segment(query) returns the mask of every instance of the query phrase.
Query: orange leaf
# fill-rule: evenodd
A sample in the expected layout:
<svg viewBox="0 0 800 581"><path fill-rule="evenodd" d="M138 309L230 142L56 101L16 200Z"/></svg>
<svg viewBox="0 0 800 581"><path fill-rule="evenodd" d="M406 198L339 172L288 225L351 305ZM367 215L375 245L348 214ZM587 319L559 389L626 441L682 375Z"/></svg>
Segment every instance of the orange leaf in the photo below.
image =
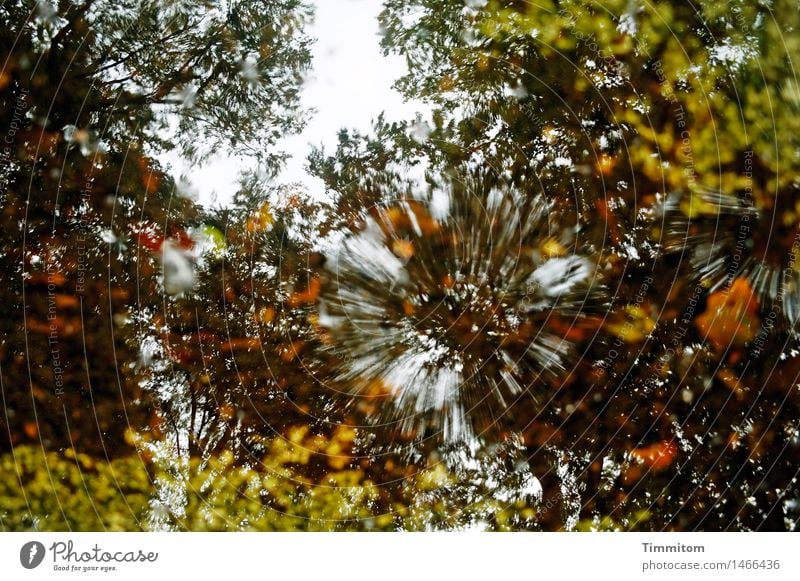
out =
<svg viewBox="0 0 800 581"><path fill-rule="evenodd" d="M275 318L276 313L274 309L267 307L261 309L257 312L255 316L255 320L259 323L264 324L268 324L272 322Z"/></svg>
<svg viewBox="0 0 800 581"><path fill-rule="evenodd" d="M756 296L747 280L743 278L737 278L729 288L712 293L707 300L706 310L695 319L695 325L716 350L723 350L731 346L742 346L754 339L760 327L760 320L758 316L759 305Z"/></svg>
<svg viewBox="0 0 800 581"><path fill-rule="evenodd" d="M260 342L258 338L248 338L234 338L224 343L220 346L222 351L228 351L247 350L258 349L260 346Z"/></svg>
<svg viewBox="0 0 800 581"><path fill-rule="evenodd" d="M392 244L392 250L395 255L405 260L408 260L412 258L415 252L413 244L411 241L403 239L395 239Z"/></svg>
<svg viewBox="0 0 800 581"><path fill-rule="evenodd" d="M660 471L666 469L675 461L677 454L677 447L674 442L669 442L663 441L651 445L635 449L631 451L631 456L637 461L643 464L654 471Z"/></svg>
<svg viewBox="0 0 800 581"><path fill-rule="evenodd" d="M54 296L56 306L60 308L75 308L79 306L79 301L77 297L73 295L61 294L55 294L55 298Z"/></svg>
<svg viewBox="0 0 800 581"><path fill-rule="evenodd" d="M600 173L606 176L610 175L613 171L614 167L616 163L616 159L608 154L602 154L597 158L596 167Z"/></svg>
<svg viewBox="0 0 800 581"><path fill-rule="evenodd" d="M318 298L321 288L321 283L319 278L311 278L308 288L304 291L293 293L288 299L289 306L294 308L306 304L313 304Z"/></svg>
<svg viewBox="0 0 800 581"><path fill-rule="evenodd" d="M142 174L140 179L143 187L147 194L153 194L157 192L161 184L161 175L152 169L146 158L142 157L137 159L137 163Z"/></svg>
<svg viewBox="0 0 800 581"><path fill-rule="evenodd" d="M37 437L39 432L37 424L34 422L25 422L23 425L23 429L25 433L28 438L33 439Z"/></svg>
<svg viewBox="0 0 800 581"><path fill-rule="evenodd" d="M66 277L60 273L34 273L29 276L26 282L26 286L31 286L38 285L47 286L52 285L58 287L64 286L66 282Z"/></svg>

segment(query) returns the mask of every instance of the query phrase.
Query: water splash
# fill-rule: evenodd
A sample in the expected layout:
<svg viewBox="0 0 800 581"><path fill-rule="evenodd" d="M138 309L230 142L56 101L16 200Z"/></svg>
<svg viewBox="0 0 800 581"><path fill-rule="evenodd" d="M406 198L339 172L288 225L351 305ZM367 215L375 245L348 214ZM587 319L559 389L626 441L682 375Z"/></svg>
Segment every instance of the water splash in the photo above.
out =
<svg viewBox="0 0 800 581"><path fill-rule="evenodd" d="M432 204L405 199L374 208L359 229L327 256L329 275L320 303L320 321L342 361L334 376L354 397L355 406L374 422L395 428L406 440L433 437L449 443L471 441L491 433L502 432L504 423L524 401L526 414L532 416L548 402L548 391L568 372L574 349L573 338L581 327L584 311L600 303L594 260L575 243L575 229L557 227L553 208L539 196L526 196L510 190L494 189L485 193L456 188L431 196Z"/></svg>

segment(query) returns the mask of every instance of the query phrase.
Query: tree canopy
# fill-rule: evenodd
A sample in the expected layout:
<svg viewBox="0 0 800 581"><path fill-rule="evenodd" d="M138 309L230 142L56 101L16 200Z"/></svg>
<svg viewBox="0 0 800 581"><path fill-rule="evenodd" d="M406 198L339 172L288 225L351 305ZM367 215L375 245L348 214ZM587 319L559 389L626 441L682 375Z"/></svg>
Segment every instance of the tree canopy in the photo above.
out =
<svg viewBox="0 0 800 581"><path fill-rule="evenodd" d="M311 62L310 6L298 0L57 3L12 0L0 6L0 195L5 226L0 234L0 378L4 414L0 415L0 528L11 530L798 530L800 274L798 247L800 14L794 2L693 2L466 0L385 0L380 18L383 51L404 56L408 70L395 86L429 108L412 119L375 118L371 132L341 129L336 149L310 151L307 170L326 185L324 202L300 185L280 183L280 138L299 131L308 118L298 99ZM261 170L243 176L229 206L213 209L199 206L159 160L168 151L196 163L219 151L253 157Z"/></svg>

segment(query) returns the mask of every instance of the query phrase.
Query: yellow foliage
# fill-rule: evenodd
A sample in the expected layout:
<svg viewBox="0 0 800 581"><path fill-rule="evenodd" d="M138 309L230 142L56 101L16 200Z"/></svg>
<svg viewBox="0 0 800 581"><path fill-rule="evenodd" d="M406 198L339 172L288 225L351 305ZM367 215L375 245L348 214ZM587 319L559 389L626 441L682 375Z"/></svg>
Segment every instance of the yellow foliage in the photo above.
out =
<svg viewBox="0 0 800 581"><path fill-rule="evenodd" d="M626 306L612 316L611 321L606 324L606 329L627 343L637 343L642 341L652 332L655 327L656 323L645 308L641 306L632 304Z"/></svg>
<svg viewBox="0 0 800 581"><path fill-rule="evenodd" d="M274 222L274 217L268 203L264 203L252 216L247 219L246 226L247 231L252 234L267 231Z"/></svg>

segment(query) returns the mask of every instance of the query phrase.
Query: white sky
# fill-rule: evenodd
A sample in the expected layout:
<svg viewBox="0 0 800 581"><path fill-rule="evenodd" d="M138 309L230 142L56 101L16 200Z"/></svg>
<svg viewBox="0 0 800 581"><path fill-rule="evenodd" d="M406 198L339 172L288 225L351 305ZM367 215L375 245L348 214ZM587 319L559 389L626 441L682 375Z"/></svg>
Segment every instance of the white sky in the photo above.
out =
<svg viewBox="0 0 800 581"><path fill-rule="evenodd" d="M391 88L395 80L405 72L405 62L398 56L383 57L379 45L379 28L376 18L381 8L381 0L310 0L315 7L315 21L308 33L317 40L312 49L312 70L303 90L302 106L317 110L302 134L287 139L278 146L292 155L278 182L303 182L314 197L322 196L322 184L305 173L305 159L310 150L310 144L324 144L331 153L337 141L337 131L342 128L354 128L365 132L369 130L371 121L384 110L388 120L413 119L415 111L425 109L420 104L404 103L402 96ZM199 201L205 205L223 205L231 199L236 189L236 177L243 166L242 161L223 157L216 158L203 167L190 168L169 156L175 178L186 174L199 195Z"/></svg>

